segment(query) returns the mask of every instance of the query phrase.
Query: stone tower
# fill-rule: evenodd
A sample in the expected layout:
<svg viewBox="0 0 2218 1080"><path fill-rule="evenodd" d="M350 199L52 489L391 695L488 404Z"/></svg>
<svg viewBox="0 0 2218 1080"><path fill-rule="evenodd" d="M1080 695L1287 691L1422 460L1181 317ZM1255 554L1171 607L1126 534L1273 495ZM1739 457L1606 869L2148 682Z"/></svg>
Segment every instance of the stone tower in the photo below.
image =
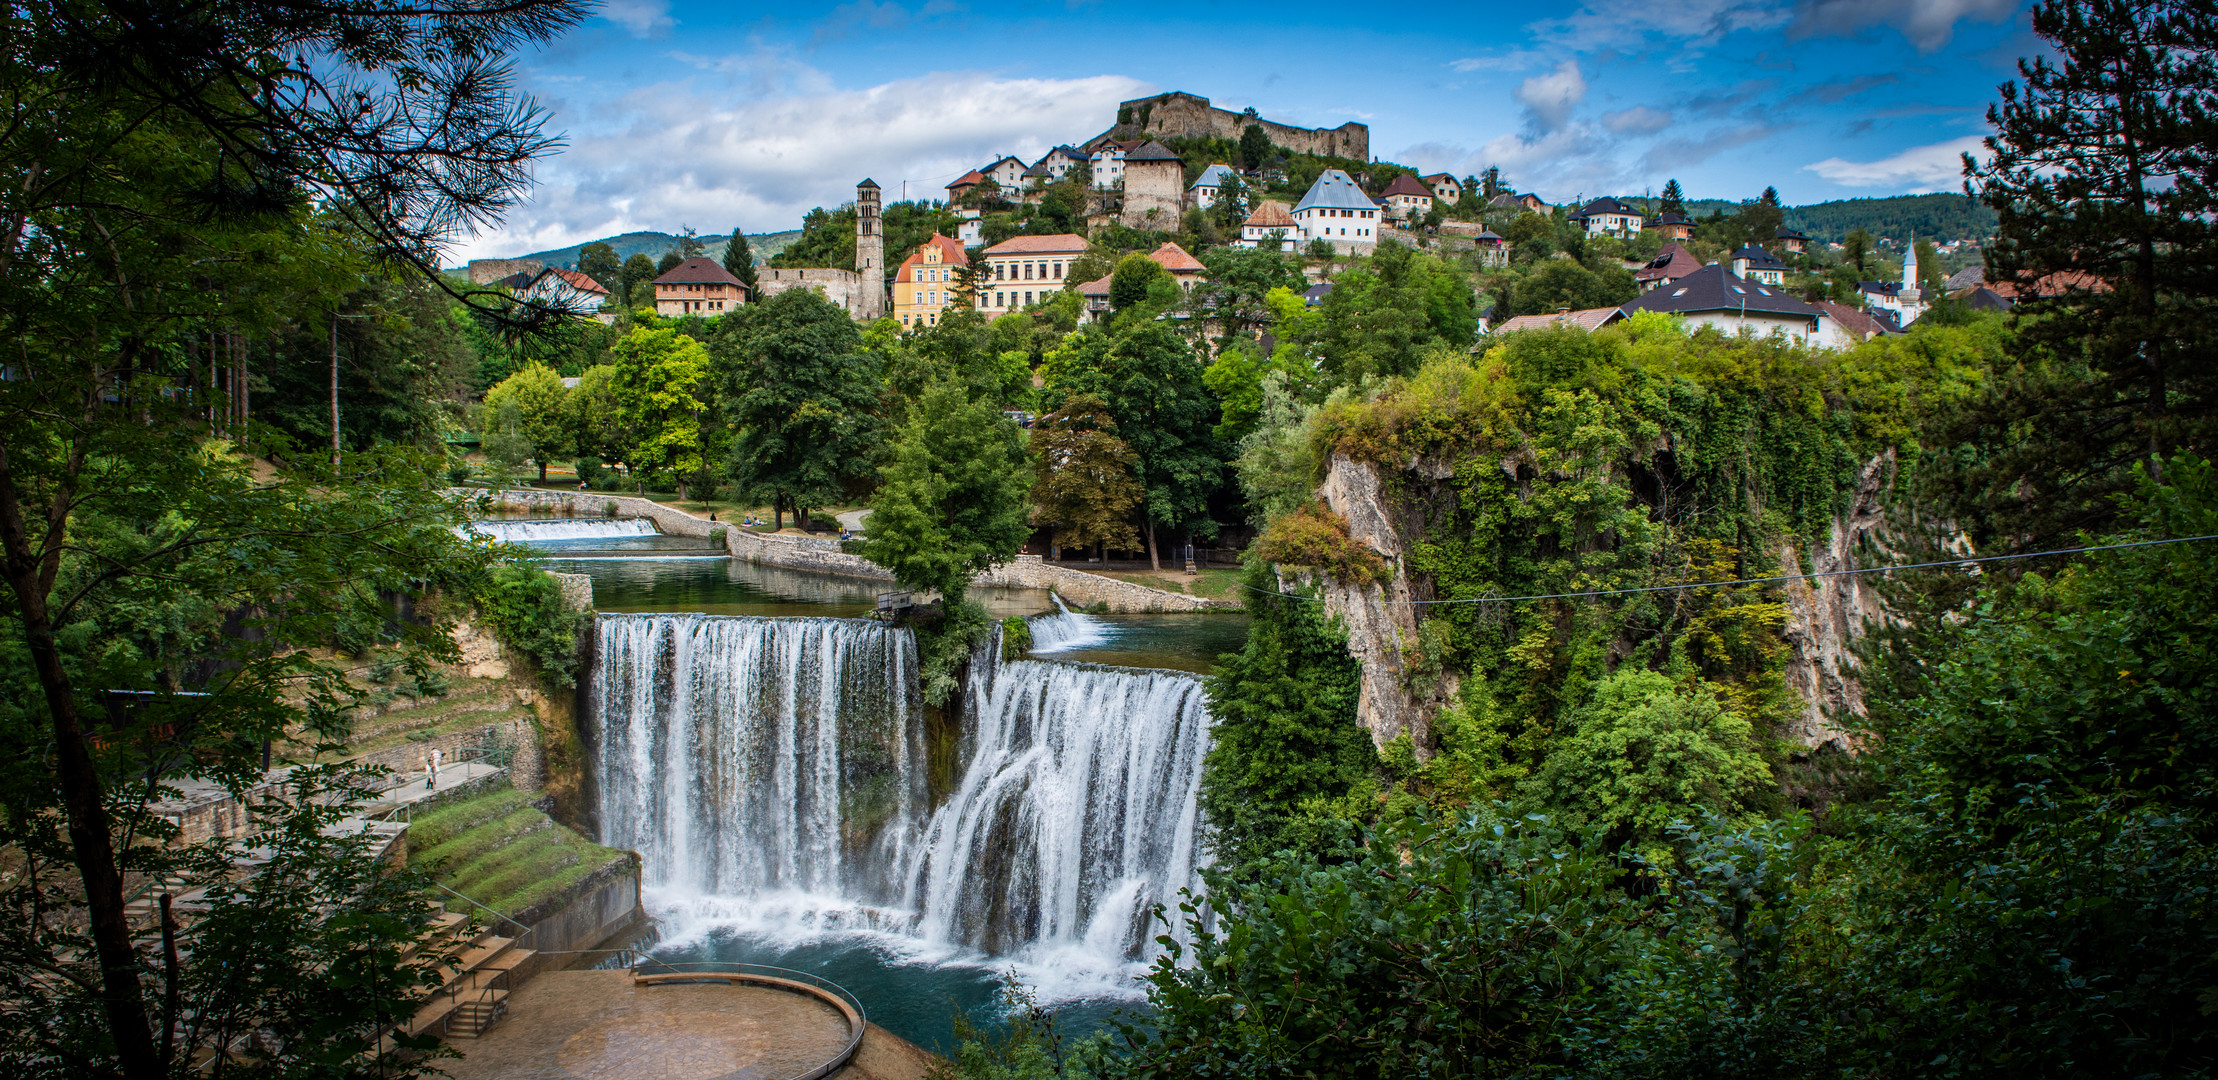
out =
<svg viewBox="0 0 2218 1080"><path fill-rule="evenodd" d="M857 186L855 267L860 279L856 307L852 315L859 321L872 321L887 314L884 243L881 222L881 190L873 180L867 178Z"/></svg>

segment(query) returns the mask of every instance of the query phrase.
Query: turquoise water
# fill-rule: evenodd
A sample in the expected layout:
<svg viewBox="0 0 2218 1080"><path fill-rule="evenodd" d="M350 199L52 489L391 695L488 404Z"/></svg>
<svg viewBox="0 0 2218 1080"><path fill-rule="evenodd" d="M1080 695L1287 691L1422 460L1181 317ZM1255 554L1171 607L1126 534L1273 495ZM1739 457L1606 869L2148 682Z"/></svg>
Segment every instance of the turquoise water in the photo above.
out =
<svg viewBox="0 0 2218 1080"><path fill-rule="evenodd" d="M910 943L865 935L824 937L813 941L787 942L749 935L719 932L696 940L652 946L653 955L675 961L716 961L758 964L809 972L844 986L862 1001L870 1021L919 1046L944 1054L955 1049L954 1020L960 1014L980 1028L992 1029L1006 1018L1013 1003L1007 989L1034 984L1029 972L980 954L918 953ZM1050 1001L1045 1005L1066 1040L1081 1038L1118 1021L1144 1021L1145 1002L1132 995L1116 1000L1102 998Z"/></svg>

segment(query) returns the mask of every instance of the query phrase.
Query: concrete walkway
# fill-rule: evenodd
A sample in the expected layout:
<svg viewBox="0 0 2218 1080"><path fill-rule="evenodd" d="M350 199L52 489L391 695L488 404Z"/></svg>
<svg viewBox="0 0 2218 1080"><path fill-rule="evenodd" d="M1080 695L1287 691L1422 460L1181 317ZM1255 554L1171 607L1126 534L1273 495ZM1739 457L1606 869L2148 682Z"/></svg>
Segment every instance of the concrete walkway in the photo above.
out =
<svg viewBox="0 0 2218 1080"><path fill-rule="evenodd" d="M852 533L860 534L864 532L863 522L873 511L868 508L836 514L835 519Z"/></svg>
<svg viewBox="0 0 2218 1080"><path fill-rule="evenodd" d="M554 971L536 977L512 994L508 1018L474 1041L457 1046L464 1057L440 1065L453 1080L763 1080L796 1075L834 1056L848 1039L847 1022L841 1014L815 999L770 988L709 983L635 987L629 970ZM931 1056L880 1028L871 1025L855 1058L829 1080L922 1080Z"/></svg>

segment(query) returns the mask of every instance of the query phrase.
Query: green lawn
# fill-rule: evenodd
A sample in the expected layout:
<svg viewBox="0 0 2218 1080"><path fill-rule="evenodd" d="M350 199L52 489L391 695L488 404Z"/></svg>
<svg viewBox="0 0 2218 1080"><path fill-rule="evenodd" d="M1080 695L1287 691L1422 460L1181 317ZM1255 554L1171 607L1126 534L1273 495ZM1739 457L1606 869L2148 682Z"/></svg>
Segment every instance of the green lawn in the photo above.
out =
<svg viewBox="0 0 2218 1080"><path fill-rule="evenodd" d="M563 891L599 869L629 857L627 853L593 843L531 806L529 794L506 789L438 807L415 817L408 834L410 865L429 867L438 883L511 917Z"/></svg>

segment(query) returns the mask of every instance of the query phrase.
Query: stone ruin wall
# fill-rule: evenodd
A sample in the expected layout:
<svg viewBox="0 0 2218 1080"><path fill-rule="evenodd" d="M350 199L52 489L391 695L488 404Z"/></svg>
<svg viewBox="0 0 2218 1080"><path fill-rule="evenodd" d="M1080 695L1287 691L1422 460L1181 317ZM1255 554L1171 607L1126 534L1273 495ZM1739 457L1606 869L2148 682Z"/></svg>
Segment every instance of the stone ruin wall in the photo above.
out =
<svg viewBox="0 0 2218 1080"><path fill-rule="evenodd" d="M1129 109L1134 122L1117 125L1088 143L1089 147L1111 139L1128 139L1143 134L1175 138L1212 137L1239 140L1249 122L1260 124L1275 144L1295 152L1370 161L1368 125L1352 121L1331 129L1302 128L1211 106L1210 99L1181 91L1120 103L1120 117Z"/></svg>

